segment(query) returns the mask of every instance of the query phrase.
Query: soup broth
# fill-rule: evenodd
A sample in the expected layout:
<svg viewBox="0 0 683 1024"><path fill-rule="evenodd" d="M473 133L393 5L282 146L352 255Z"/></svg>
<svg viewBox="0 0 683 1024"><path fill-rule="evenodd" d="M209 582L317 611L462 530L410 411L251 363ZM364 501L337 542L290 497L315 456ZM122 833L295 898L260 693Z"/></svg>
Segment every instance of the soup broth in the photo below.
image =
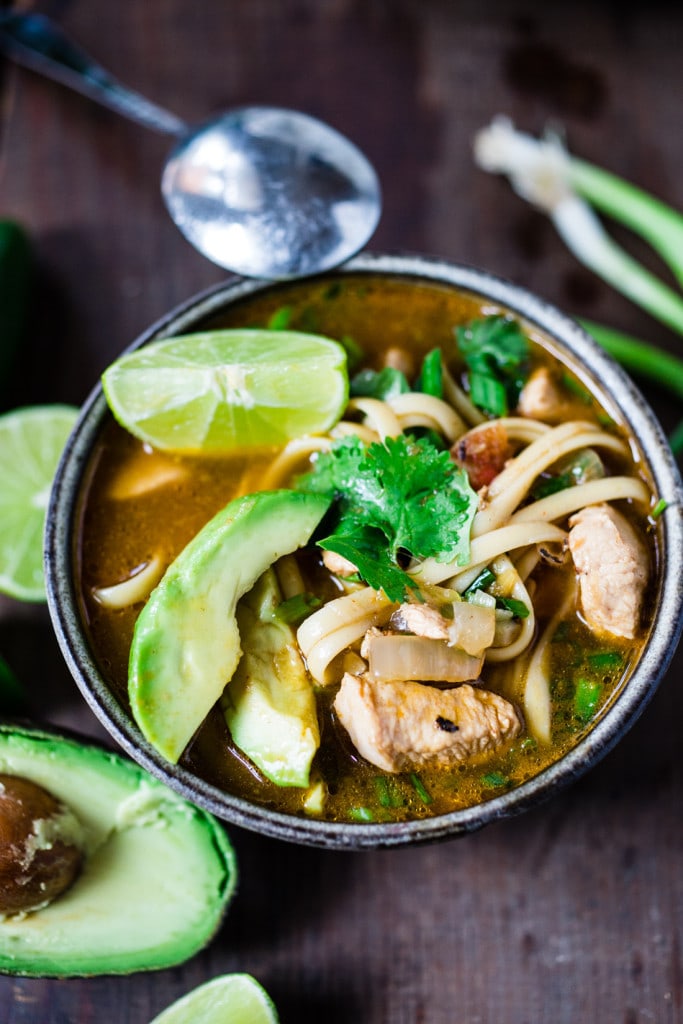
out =
<svg viewBox="0 0 683 1024"><path fill-rule="evenodd" d="M542 742L525 723L519 733L493 753L478 754L448 767L420 766L387 772L362 758L332 707L339 684L316 688L321 739L308 788L278 786L267 780L233 743L221 709L216 705L185 752L180 763L209 783L258 804L296 815L312 814L334 821L386 821L426 817L474 805L529 779L563 756L618 693L647 635L646 612L633 638L616 637L590 629L575 596L576 569L564 556L551 552L535 565L527 580L536 611L535 638L546 636L545 668L550 682L551 740ZM76 560L82 610L96 659L114 694L127 707L127 676L130 645L141 602L113 609L97 598L101 589L131 577L139 566L155 563L161 572L219 509L236 496L259 490L276 451L239 451L228 456L186 456L154 452L110 421L97 444L80 505L80 526ZM415 377L425 354L438 347L456 380L461 381L464 366L454 343L454 328L475 319L507 312L448 286L360 275L330 275L318 281L283 285L237 303L198 328L202 330L286 323L289 329L315 332L341 341L358 360L356 368L379 368L401 359L408 376ZM552 340L523 324L531 343L530 372L545 366L561 377L564 399L576 418L593 423L626 444L625 451L600 452L607 473L641 477L642 468L613 411L602 406L576 368L561 361ZM307 589L325 600L340 596L339 584L322 566L319 548L302 552L297 559ZM481 677L486 688L520 706L516 661L486 662ZM647 545L652 580L657 557L645 510L621 500L617 504Z"/></svg>

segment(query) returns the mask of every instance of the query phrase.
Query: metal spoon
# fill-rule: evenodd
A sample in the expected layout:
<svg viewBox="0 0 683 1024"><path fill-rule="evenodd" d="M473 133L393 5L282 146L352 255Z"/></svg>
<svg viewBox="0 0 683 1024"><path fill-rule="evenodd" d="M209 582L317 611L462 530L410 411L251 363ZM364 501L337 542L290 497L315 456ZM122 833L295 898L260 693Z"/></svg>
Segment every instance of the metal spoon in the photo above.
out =
<svg viewBox="0 0 683 1024"><path fill-rule="evenodd" d="M37 14L1 13L0 18L0 51L19 63L56 80L148 128L178 137L165 163L160 189L172 218L189 241L210 260L245 277L290 278L320 271L339 265L361 249L375 230L381 211L380 186L372 166L358 148L331 127L301 112L273 107L250 106L227 112L195 127L124 87L74 44L51 20Z"/></svg>

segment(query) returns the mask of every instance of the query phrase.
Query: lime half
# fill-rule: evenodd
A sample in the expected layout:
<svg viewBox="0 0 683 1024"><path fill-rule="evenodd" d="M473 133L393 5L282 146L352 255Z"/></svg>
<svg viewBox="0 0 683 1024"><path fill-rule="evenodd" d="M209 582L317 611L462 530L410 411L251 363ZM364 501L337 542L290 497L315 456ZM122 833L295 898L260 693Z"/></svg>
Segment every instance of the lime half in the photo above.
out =
<svg viewBox="0 0 683 1024"><path fill-rule="evenodd" d="M0 567L0 592L25 601L45 601L43 567L43 531L52 482L63 448L76 420L78 409L63 405L46 405L19 409L0 417Z"/></svg>
<svg viewBox="0 0 683 1024"><path fill-rule="evenodd" d="M172 1004L153 1020L150 1024L278 1024L278 1016L274 1005L263 987L251 975L238 973L218 977L198 987Z"/></svg>
<svg viewBox="0 0 683 1024"><path fill-rule="evenodd" d="M162 450L217 452L240 447L261 447L283 444L296 436L325 432L339 419L347 402L348 386L345 351L336 341L315 335L281 330L237 329L194 334L156 341L120 358L105 371L102 379L105 395L115 417L127 431Z"/></svg>

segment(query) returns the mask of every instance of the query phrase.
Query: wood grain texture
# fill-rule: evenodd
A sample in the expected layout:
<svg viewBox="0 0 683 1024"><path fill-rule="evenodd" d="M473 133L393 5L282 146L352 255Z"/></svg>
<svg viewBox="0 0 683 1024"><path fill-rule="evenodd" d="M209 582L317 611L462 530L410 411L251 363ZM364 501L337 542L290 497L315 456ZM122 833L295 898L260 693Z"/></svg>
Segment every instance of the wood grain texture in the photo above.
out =
<svg viewBox="0 0 683 1024"><path fill-rule="evenodd" d="M651 705L623 742L584 779L543 807L462 840L424 848L354 855L301 849L232 829L242 869L241 885L220 935L204 953L179 969L125 978L56 981L0 978L0 1024L143 1024L186 990L223 971L249 971L268 988L286 1024L323 1020L331 1024L575 1024L579 1021L673 1024L683 1021L683 834L680 723L683 719L680 653ZM366 150L382 177L386 208L371 249L425 252L481 266L521 283L572 313L611 323L675 350L680 341L575 264L546 221L515 198L506 183L477 172L471 159L471 136L500 111L534 132L553 119L563 123L574 152L623 174L683 209L683 135L681 128L683 9L657 2L635 6L562 0L547 5L525 0L233 0L217 3L165 0L113 4L98 0L56 0L38 4L124 81L191 121L228 106L261 101L300 108L333 123ZM225 275L189 248L167 217L159 194L159 174L168 142L26 72L4 66L1 73L0 214L20 219L31 232L37 267L31 326L11 402L82 401L103 369L137 333L171 307ZM0 649L31 688L33 712L49 721L103 734L68 679L44 610L0 603ZM680 417L680 408L660 391L647 393L668 428ZM617 232L650 266L659 266L643 247Z"/></svg>

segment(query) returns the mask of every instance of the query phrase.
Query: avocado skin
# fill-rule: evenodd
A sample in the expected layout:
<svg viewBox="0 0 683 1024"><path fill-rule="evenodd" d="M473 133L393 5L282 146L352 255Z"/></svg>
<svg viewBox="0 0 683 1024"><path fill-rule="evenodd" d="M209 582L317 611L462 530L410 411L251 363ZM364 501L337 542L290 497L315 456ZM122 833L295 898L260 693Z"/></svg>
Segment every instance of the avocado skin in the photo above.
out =
<svg viewBox="0 0 683 1024"><path fill-rule="evenodd" d="M242 653L235 611L237 602L275 560L306 544L331 503L326 496L286 490L254 493L235 499L209 521L177 557L151 595L136 622L129 662L129 694L133 715L145 738L169 761L175 764L234 674Z"/></svg>
<svg viewBox="0 0 683 1024"><path fill-rule="evenodd" d="M222 826L213 816L185 801L129 760L86 738L25 726L0 724L0 771L20 774L42 786L68 806L82 823L86 844L85 868L65 894L46 907L26 916L0 918L0 973L33 977L78 977L125 974L170 968L186 961L210 942L221 923L237 883L237 865L233 848Z"/></svg>

